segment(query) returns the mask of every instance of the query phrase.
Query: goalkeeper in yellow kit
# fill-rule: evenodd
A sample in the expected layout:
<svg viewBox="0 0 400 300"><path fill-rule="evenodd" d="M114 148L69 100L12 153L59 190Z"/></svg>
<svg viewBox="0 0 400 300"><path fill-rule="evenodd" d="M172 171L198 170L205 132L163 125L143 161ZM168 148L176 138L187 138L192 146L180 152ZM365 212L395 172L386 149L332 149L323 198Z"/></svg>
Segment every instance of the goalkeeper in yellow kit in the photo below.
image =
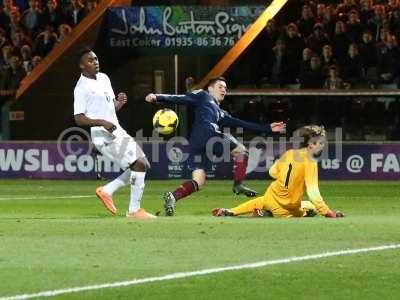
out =
<svg viewBox="0 0 400 300"><path fill-rule="evenodd" d="M326 132L322 126L317 126L313 125L303 127L298 130L298 135L302 140L300 144L301 148L286 151L273 165L269 170L269 174L274 180L268 188L264 196L253 199L231 209L221 208L213 209L212 214L215 216L235 216L243 214L251 213L255 216L262 216L264 212L275 217L287 218L313 216L317 213L326 217L335 218L344 216L341 212L331 210L324 201L319 191L318 184L318 167L317 160L321 155L326 142ZM311 201L302 201L302 197L305 191Z"/></svg>

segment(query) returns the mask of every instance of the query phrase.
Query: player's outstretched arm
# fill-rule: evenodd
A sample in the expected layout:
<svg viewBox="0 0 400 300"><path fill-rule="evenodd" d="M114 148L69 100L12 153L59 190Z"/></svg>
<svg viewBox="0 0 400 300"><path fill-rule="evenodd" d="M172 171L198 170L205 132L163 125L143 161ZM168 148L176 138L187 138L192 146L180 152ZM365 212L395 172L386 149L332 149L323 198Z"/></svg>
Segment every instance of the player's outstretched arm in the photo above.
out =
<svg viewBox="0 0 400 300"><path fill-rule="evenodd" d="M191 105L195 105L197 104L197 100L196 93L192 93L187 95L176 95L162 94L158 94L150 93L145 97L145 101L151 103L165 103L174 104Z"/></svg>
<svg viewBox="0 0 400 300"><path fill-rule="evenodd" d="M227 113L226 113L223 118L221 124L222 126L235 127L240 127L246 129L252 130L253 131L269 133L275 132L284 133L286 129L286 124L282 122L276 122L269 125L265 125L251 122L244 121L240 119L233 117Z"/></svg>
<svg viewBox="0 0 400 300"><path fill-rule="evenodd" d="M90 127L99 126L103 126L107 131L112 132L116 129L116 126L112 123L102 119L93 119L89 118L84 114L78 114L74 116L75 122L78 126L86 126Z"/></svg>
<svg viewBox="0 0 400 300"><path fill-rule="evenodd" d="M320 193L318 185L318 168L316 162L312 163L307 163L305 171L305 182L307 194L309 198L313 203L318 211L320 215L322 215L328 218L335 218L344 217L343 213L339 211L335 211L329 208L323 199Z"/></svg>

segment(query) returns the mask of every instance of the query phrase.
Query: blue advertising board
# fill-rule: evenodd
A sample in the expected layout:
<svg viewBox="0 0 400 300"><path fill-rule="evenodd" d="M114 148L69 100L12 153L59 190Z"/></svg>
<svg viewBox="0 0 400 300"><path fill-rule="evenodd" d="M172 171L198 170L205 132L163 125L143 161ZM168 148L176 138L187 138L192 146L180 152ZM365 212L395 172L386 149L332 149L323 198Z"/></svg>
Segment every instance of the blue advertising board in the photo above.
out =
<svg viewBox="0 0 400 300"><path fill-rule="evenodd" d="M225 50L233 46L262 12L266 8L262 6L178 6L136 6L132 7L120 7L110 8L107 13L106 20L107 44L110 49L118 51L110 52L116 55L131 50L139 50L146 54L150 50L170 50L175 53L179 53L201 49Z"/></svg>
<svg viewBox="0 0 400 300"><path fill-rule="evenodd" d="M0 144L0 178L86 179L95 179L97 173L106 178L113 178L120 173L120 168L101 155L96 155L89 143L83 142L71 144L56 142L23 142L19 143L4 142ZM400 143L393 144L356 144L330 145L326 156L319 164L320 179L333 180L400 180ZM185 160L187 156L188 146L177 143L173 144L163 143L143 143L143 148L152 166L147 176L148 179L181 179L190 175L187 170ZM266 179L268 169L285 149L278 145L273 145L272 149L250 147L250 155L248 173L248 179ZM229 157L215 158L215 162L208 172L209 178L224 179L232 178L233 160Z"/></svg>

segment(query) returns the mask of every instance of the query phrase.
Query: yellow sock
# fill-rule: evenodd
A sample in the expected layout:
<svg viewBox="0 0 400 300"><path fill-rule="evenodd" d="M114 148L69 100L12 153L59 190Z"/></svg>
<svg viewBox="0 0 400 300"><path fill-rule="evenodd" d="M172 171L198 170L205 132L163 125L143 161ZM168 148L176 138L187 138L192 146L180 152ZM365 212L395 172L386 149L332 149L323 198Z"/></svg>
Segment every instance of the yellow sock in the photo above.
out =
<svg viewBox="0 0 400 300"><path fill-rule="evenodd" d="M231 209L229 210L235 215L237 215L244 214L252 212L255 208L260 209L262 209L264 205L263 203L264 199L264 196L263 196L248 201L238 206Z"/></svg>

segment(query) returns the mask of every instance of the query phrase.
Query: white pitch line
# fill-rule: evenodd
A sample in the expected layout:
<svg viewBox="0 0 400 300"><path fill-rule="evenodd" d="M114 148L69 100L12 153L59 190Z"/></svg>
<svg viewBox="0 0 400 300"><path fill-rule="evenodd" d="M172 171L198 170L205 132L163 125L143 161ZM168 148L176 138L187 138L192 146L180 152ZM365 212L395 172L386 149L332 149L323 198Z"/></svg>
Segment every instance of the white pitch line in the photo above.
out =
<svg viewBox="0 0 400 300"><path fill-rule="evenodd" d="M35 196L17 197L0 197L0 201L20 200L33 200L52 199L59 199L78 198L85 198L96 197L93 195L72 195L70 196Z"/></svg>
<svg viewBox="0 0 400 300"><path fill-rule="evenodd" d="M0 297L0 300L17 300L30 299L40 297L51 297L64 294L76 293L81 292L101 289L121 287L137 285L154 282L164 281L185 278L204 275L219 273L228 271L259 268L272 265L285 264L302 261L312 260L330 257L356 254L370 252L381 251L391 249L396 249L400 248L400 244L391 244L393 245L388 245L366 248L343 250L303 256L284 258L285 259L270 260L247 264L238 265L218 268L198 270L199 271L173 273L157 277L151 277L126 281L113 282L93 285L46 291L35 293Z"/></svg>

